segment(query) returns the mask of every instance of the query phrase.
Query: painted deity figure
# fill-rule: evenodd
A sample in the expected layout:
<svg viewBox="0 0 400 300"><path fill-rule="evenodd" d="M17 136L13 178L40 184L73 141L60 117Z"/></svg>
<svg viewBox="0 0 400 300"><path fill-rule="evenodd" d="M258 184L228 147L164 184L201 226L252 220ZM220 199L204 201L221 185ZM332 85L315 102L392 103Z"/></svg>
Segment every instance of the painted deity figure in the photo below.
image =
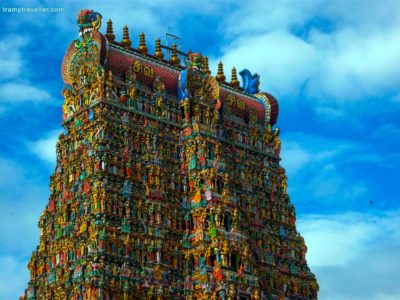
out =
<svg viewBox="0 0 400 300"><path fill-rule="evenodd" d="M185 119L186 123L189 123L190 113L190 102L188 98L185 98L182 103L181 106L183 107L184 111Z"/></svg>
<svg viewBox="0 0 400 300"><path fill-rule="evenodd" d="M70 117L69 116L75 111L76 107L76 96L73 91L64 87L62 91L62 94L65 100L64 99L64 103L62 107L64 115L64 118Z"/></svg>
<svg viewBox="0 0 400 300"><path fill-rule="evenodd" d="M276 155L278 156L280 155L281 145L281 141L279 136L280 130L279 132L279 128L276 128L274 132L273 143L273 148Z"/></svg>
<svg viewBox="0 0 400 300"><path fill-rule="evenodd" d="M137 109L136 104L136 88L134 84L132 84L128 87L127 91L128 101L128 105Z"/></svg>
<svg viewBox="0 0 400 300"><path fill-rule="evenodd" d="M282 180L281 185L283 192L283 193L287 193L287 176L285 175L284 174Z"/></svg>

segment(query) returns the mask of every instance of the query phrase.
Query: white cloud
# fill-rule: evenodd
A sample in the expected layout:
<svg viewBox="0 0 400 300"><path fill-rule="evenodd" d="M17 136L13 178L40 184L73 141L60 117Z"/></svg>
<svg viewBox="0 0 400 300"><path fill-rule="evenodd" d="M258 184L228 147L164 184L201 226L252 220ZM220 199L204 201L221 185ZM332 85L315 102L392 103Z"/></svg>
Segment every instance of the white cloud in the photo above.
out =
<svg viewBox="0 0 400 300"><path fill-rule="evenodd" d="M285 144L285 149L286 150L282 151L281 157L284 165L289 173L293 175L303 168L307 163L309 163L312 158L312 153L301 147L298 143L294 142L287 141Z"/></svg>
<svg viewBox="0 0 400 300"><path fill-rule="evenodd" d="M351 163L355 161L383 165L385 158L375 153L367 146L359 142L351 140L329 138L322 136L311 135L297 132L288 134L282 136L282 166L285 167L289 178L288 182L289 190L289 194L294 197L295 201L300 203L304 206L323 208L329 207L334 208L340 206L344 209L351 207L359 201L363 203L368 203L368 195L370 188L362 178L354 177L354 171ZM315 200L318 199L318 205L316 206Z"/></svg>
<svg viewBox="0 0 400 300"><path fill-rule="evenodd" d="M282 165L285 167L290 178L301 177L302 173L312 170L320 172L318 177L322 180L324 178L329 179L330 173L339 172L336 168L341 168L341 172L351 175L347 167L354 162L365 162L393 169L394 165L388 156L397 153L392 144L397 141L393 138L400 135L400 130L396 124L389 123L381 126L372 131L370 135L373 145L385 143L392 145L393 151L386 151L384 155L380 154L377 150L366 143L353 139L336 138L309 134L298 132L292 132L282 135L282 153L281 151ZM334 180L334 176L330 179Z"/></svg>
<svg viewBox="0 0 400 300"><path fill-rule="evenodd" d="M293 133L286 134L282 136L283 145L281 154L282 160L282 164L286 169L290 177L295 176L301 169L309 164L321 166L321 164L325 166L327 162L334 158L339 156L348 151L360 147L357 142L349 140L342 140L297 132L291 132Z"/></svg>
<svg viewBox="0 0 400 300"><path fill-rule="evenodd" d="M314 215L304 216L299 219L297 224L300 232L304 235L309 250L307 255L307 259L311 267L343 266L353 259L357 257L368 242L375 239L376 231L376 226L374 218L369 215L370 220L364 218L366 216L356 213L348 213L344 214L327 216L323 215Z"/></svg>
<svg viewBox="0 0 400 300"><path fill-rule="evenodd" d="M320 286L319 298L340 300L345 299L367 299L371 300L390 299L399 299L400 294L394 281L400 274L400 262L397 257L400 250L400 211L394 211L380 212L373 211L364 214L352 212L348 212L335 215L308 215L300 216L297 223L298 229L304 237L308 249L307 260L311 269L315 273Z"/></svg>
<svg viewBox="0 0 400 300"><path fill-rule="evenodd" d="M19 164L12 160L0 156L0 163L2 170L0 177L0 218L2 226L0 232L0 240L3 241L2 246L2 253L9 253L13 252L16 255L25 255L31 252L26 252L32 245L32 240L38 240L37 229L37 222L40 210L44 208L43 204L46 202L48 193L47 182L44 186L40 180L41 176L35 175L35 170L26 168L26 166Z"/></svg>
<svg viewBox="0 0 400 300"><path fill-rule="evenodd" d="M398 28L389 28L376 31L361 33L358 29L348 28L331 34L324 34L315 30L311 32L310 42L316 49L321 56L320 63L320 70L315 78L311 80L308 86L308 91L314 98L323 99L328 102L333 99L338 101L361 100L366 97L381 96L383 91L392 91L399 85L400 65L400 33Z"/></svg>
<svg viewBox="0 0 400 300"><path fill-rule="evenodd" d="M85 1L86 9L92 9L102 14L102 23L101 32L105 32L107 19L112 19L114 24L114 33L119 41L122 39L123 26L127 25L130 30L132 43L134 47L138 47L139 41L139 33L143 31L147 34L148 44L152 43L159 35L162 39L170 26L176 35L180 33L174 31L179 29L181 18L186 16L188 12L193 11L199 14L210 15L220 14L222 7L226 7L230 5L229 1L217 1L205 0L199 6L199 2L195 0L182 2L178 1L164 1L160 0L150 1L131 1L117 0L112 2L106 1L101 2L94 0ZM11 14L6 15L8 27L17 29L22 24L40 29L50 26L58 35L68 33L67 39L71 39L71 32L78 33L78 28L75 26L78 13L83 8L77 1L67 1L57 4L53 1L49 0L23 0L18 2L19 6L40 7L60 7L65 10L60 13L53 13L50 18L47 14L20 14L17 19Z"/></svg>
<svg viewBox="0 0 400 300"><path fill-rule="evenodd" d="M338 161L341 158L337 158L337 161L334 161L324 166L319 166L320 169L315 169L310 172L315 172L316 176L310 179L307 187L312 196L332 205L339 203L354 202L366 196L367 196L369 189L366 183L359 179L355 178L351 175L348 174L348 167L339 164ZM363 200L367 203L367 199Z"/></svg>
<svg viewBox="0 0 400 300"><path fill-rule="evenodd" d="M300 87L305 82L314 76L318 66L318 56L315 48L301 39L285 31L275 31L266 34L251 36L246 35L239 38L223 49L224 54L221 60L224 64L226 73L234 66L239 70L246 68L261 75L261 82L262 88L279 93L279 95L297 95L300 91ZM216 65L216 62L221 59L213 59L212 65ZM230 77L226 79L230 82Z"/></svg>
<svg viewBox="0 0 400 300"><path fill-rule="evenodd" d="M50 93L30 83L27 79L29 76L31 69L31 64L27 63L24 54L27 45L30 41L29 37L18 35L7 35L0 40L0 57L2 58L0 61L0 113L2 113L10 108L13 108L20 104L29 102L34 103L50 103L51 97Z"/></svg>
<svg viewBox="0 0 400 300"><path fill-rule="evenodd" d="M29 84L23 83L10 82L6 83L0 85L0 102L10 105L18 104L18 103L30 101L31 102L39 102L48 101L51 99L51 95L46 91Z"/></svg>
<svg viewBox="0 0 400 300"><path fill-rule="evenodd" d="M227 15L225 27L226 27L225 32L231 37L246 34L261 34L277 30L288 30L295 25L303 25L306 21L312 17L321 5L317 2L296 2L288 1L272 2L260 0L248 1L241 3L235 11L231 14Z"/></svg>
<svg viewBox="0 0 400 300"><path fill-rule="evenodd" d="M234 64L239 68L248 68L253 72L261 73L261 88L270 92L283 101L294 99L312 107L323 118L328 116L330 120L346 118L351 110L353 118L366 111L366 107L382 107L382 101L370 102L372 97L380 98L384 95L396 93L400 82L400 8L393 0L386 5L382 5L375 1L349 1L336 3L314 1L298 4L288 1L283 1L276 4L266 1L246 1L233 13L228 15L221 26L231 42L222 48L222 56L214 58L214 63L220 60L230 69ZM354 103L363 102L363 109ZM375 13L365 13L372 10Z"/></svg>
<svg viewBox="0 0 400 300"><path fill-rule="evenodd" d="M15 299L22 294L27 285L29 277L29 272L26 266L29 258L30 253L34 250L39 240L39 231L37 225L38 218L47 201L48 191L46 185L37 182L40 176L11 160L0 157L0 163L2 170L0 177L0 218L1 222L0 239L2 242L0 257L0 299Z"/></svg>
<svg viewBox="0 0 400 300"><path fill-rule="evenodd" d="M10 36L3 37L0 41L0 57L2 58L0 61L0 80L8 79L13 78L20 75L22 68L24 64L23 56L21 52L22 48L27 44L28 40L26 37L17 35L8 35Z"/></svg>
<svg viewBox="0 0 400 300"><path fill-rule="evenodd" d="M2 170L0 177L0 218L1 222L0 239L2 242L0 257L0 299L16 299L22 294L27 285L29 277L29 272L27 268L27 263L30 255L39 241L39 232L37 224L41 212L45 207L48 196L48 183L40 182L43 176L37 175L33 169L29 170L26 165L22 165L12 160L0 156L0 163Z"/></svg>
<svg viewBox="0 0 400 300"><path fill-rule="evenodd" d="M58 139L59 133L60 135L60 130L55 130L46 134L46 137L29 143L28 145L31 151L36 154L39 158L52 166L55 166L56 160L56 143Z"/></svg>

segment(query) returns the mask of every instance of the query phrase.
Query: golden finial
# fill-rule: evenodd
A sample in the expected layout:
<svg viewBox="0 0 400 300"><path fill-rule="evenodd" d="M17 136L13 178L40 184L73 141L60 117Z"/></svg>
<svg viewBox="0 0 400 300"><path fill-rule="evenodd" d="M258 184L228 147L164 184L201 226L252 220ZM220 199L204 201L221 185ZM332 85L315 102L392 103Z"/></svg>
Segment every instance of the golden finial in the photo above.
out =
<svg viewBox="0 0 400 300"><path fill-rule="evenodd" d="M113 26L112 21L110 18L107 23L107 31L106 35L105 35L108 40L113 41L115 40L115 35L113 33Z"/></svg>
<svg viewBox="0 0 400 300"><path fill-rule="evenodd" d="M161 43L160 38L157 38L156 43L155 51L155 55L158 59L163 60L164 56L164 54L161 49Z"/></svg>
<svg viewBox="0 0 400 300"><path fill-rule="evenodd" d="M239 82L237 77L236 68L234 67L233 66L231 76L231 80L230 85L235 88L239 88L240 84L240 82Z"/></svg>
<svg viewBox="0 0 400 300"><path fill-rule="evenodd" d="M170 61L173 65L179 65L180 63L180 59L179 59L177 51L177 47L175 43L173 44L172 45L172 53Z"/></svg>
<svg viewBox="0 0 400 300"><path fill-rule="evenodd" d="M211 71L209 70L208 57L205 57L204 55L203 60L203 69L204 73L209 74L211 74Z"/></svg>
<svg viewBox="0 0 400 300"><path fill-rule="evenodd" d="M146 46L145 38L145 34L142 32L140 35L140 44L138 50L139 52L144 54L148 52L148 48Z"/></svg>
<svg viewBox="0 0 400 300"><path fill-rule="evenodd" d="M129 38L129 33L127 25L125 25L123 29L123 36L122 43L125 47L129 49L131 47L132 43L132 42Z"/></svg>
<svg viewBox="0 0 400 300"><path fill-rule="evenodd" d="M225 77L223 69L223 66L222 62L219 62L218 67L218 72L216 78L216 80L220 83L226 82L225 81L226 77Z"/></svg>

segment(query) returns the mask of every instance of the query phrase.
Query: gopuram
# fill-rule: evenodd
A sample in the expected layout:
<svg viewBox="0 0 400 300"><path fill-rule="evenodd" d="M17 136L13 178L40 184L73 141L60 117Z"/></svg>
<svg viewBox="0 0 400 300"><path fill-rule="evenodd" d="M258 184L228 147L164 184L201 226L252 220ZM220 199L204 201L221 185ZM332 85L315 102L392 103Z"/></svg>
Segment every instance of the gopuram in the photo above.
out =
<svg viewBox="0 0 400 300"><path fill-rule="evenodd" d="M111 299L119 300L136 299L219 299L223 300L292 299L317 299L318 285L306 262L306 245L296 229L296 211L288 196L285 171L279 164L281 143L278 128L274 128L278 113L278 102L272 95L259 91L259 75L241 70L242 87L234 67L228 83L221 62L215 77L210 74L207 57L195 52L182 53L175 44L169 47L156 40L154 54L148 53L144 33L140 35L137 48L133 48L127 26L123 30L123 41L116 42L111 20L107 24L106 35L100 34L101 14L83 9L78 16L79 36L67 49L62 65L62 77L65 84L62 93L64 98L62 123L64 130L57 142L57 165L50 179L50 194L48 203L39 219L40 241L29 262L30 280L24 294L20 299Z"/></svg>

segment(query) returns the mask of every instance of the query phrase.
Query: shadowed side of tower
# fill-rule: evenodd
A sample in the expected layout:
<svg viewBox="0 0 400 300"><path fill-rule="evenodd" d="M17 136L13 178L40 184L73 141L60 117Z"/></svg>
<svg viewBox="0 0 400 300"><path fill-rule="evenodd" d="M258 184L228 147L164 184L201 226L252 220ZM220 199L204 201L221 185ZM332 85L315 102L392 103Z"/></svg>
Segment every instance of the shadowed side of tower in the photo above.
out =
<svg viewBox="0 0 400 300"><path fill-rule="evenodd" d="M148 54L144 32L135 44L126 25L123 30L123 41L116 42L112 22L108 21L106 35L100 34L101 14L84 9L78 14L79 36L68 48L62 64L62 76L66 86L63 90L63 132L57 143L57 165L50 181L51 192L49 202L39 219L40 241L29 262L30 280L23 299L317 299L318 285L305 260L306 247L295 226L295 211L287 193L285 170L279 165L280 146L279 129L273 129L278 113L278 102L272 95L258 91L260 76L243 69L241 87L234 67L228 84L221 61L216 77L211 76L207 58L198 53L183 54L174 44L170 49L157 40L155 55ZM169 61L164 59L163 49L171 52Z"/></svg>

